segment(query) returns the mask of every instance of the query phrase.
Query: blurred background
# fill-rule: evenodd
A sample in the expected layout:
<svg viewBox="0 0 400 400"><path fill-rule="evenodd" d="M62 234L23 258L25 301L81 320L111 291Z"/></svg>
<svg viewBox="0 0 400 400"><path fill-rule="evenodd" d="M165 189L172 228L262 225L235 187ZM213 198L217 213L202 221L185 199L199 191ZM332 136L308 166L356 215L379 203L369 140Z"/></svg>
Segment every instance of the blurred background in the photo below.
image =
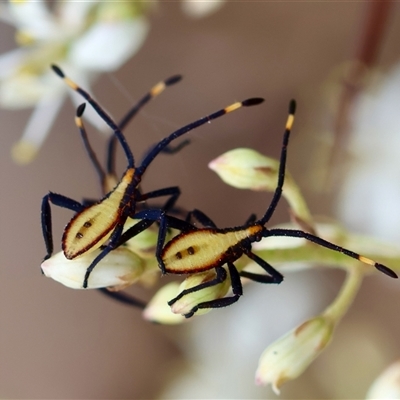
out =
<svg viewBox="0 0 400 400"><path fill-rule="evenodd" d="M396 157L381 173L378 166L388 159L376 142L395 150L396 136L376 129L371 154L357 144L373 140L360 134L357 143L350 134L357 121L352 119L352 126L340 125L340 113L359 116L368 128L375 109L350 108L355 101L381 93L382 84L397 89L382 112L391 111L390 127L398 130L399 79L392 84L399 59L400 6L391 2L386 10L373 9L374 3L362 2L226 2L219 10L202 18L192 18L182 11L180 2L160 2L147 15L151 28L141 49L118 70L100 75L90 88L100 103L117 119L155 83L179 72L185 79L147 106L124 131L137 159L153 144L177 128L236 101L252 97L265 97L265 104L233 113L187 135L192 143L176 155L158 157L143 180L144 191L177 185L182 189L181 206L201 209L221 227L240 225L252 213L263 214L271 195L229 188L206 165L217 156L236 147L249 147L278 159L289 99L295 98L299 104L287 166L300 186L313 214L330 216L357 233L366 233L395 242L400 236L395 228L375 223L382 211L387 217L382 223L397 224L397 189L385 191L381 178L391 187L398 187ZM32 110L1 110L0 207L0 396L4 398L112 398L277 398L269 387L255 387L254 375L259 355L267 345L306 319L319 313L334 299L344 278L342 271L314 269L286 275L284 283L278 287L266 287L256 283L246 286L244 295L235 306L219 310L177 326L158 326L142 320L140 311L114 302L95 291L71 290L41 275L40 264L45 253L40 224L40 200L50 190L78 200L100 196L99 184L74 124L74 106L68 99L62 107L37 157L28 166L18 165L11 159L11 149L21 136ZM366 278L354 304L338 328L331 345L300 378L282 387L282 398L363 398L374 378L399 355L398 283L377 274ZM72 213L54 206L54 234L56 246ZM0 53L13 50L15 30L10 24L0 23ZM91 126L87 126L94 149L103 157L107 140ZM288 221L287 205L283 200L271 223ZM155 291L133 286L129 292L148 301ZM358 189L352 167L371 172ZM352 69L357 58L368 65L368 71ZM124 171L125 159L119 152L119 171ZM369 25L377 13L382 13L382 20ZM370 50L375 54L364 56L365 42ZM363 164L353 163L363 157ZM349 202L354 209L344 209ZM352 104L343 111L340 106Z"/></svg>

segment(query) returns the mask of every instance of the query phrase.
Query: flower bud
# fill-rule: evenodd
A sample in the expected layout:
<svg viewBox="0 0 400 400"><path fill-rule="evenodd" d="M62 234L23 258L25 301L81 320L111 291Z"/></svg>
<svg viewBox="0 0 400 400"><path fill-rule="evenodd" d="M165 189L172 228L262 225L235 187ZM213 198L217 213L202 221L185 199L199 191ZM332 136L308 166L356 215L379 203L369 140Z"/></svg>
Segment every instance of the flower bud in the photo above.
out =
<svg viewBox="0 0 400 400"><path fill-rule="evenodd" d="M322 351L328 344L332 336L334 325L331 320L320 315L305 322L282 337L268 347L261 356L256 374L256 384L261 385L271 384L275 393L279 395L279 387L285 382L299 376Z"/></svg>
<svg viewBox="0 0 400 400"><path fill-rule="evenodd" d="M273 191L277 185L279 164L277 160L265 156L252 149L244 148L239 148L227 152L209 163L209 168L216 172L224 182L234 187L242 189L261 190Z"/></svg>
<svg viewBox="0 0 400 400"><path fill-rule="evenodd" d="M209 163L209 168L215 171L225 183L240 189L248 189L258 191L268 191L273 192L277 188L280 161L265 156L252 149L244 148L239 148L227 152ZM294 181L289 172L286 171L283 189L283 195L289 203L293 220L299 224L306 231L313 232L313 223L312 218L304 199L297 185Z"/></svg>
<svg viewBox="0 0 400 400"><path fill-rule="evenodd" d="M400 359L389 366L374 382L370 388L367 394L366 399L400 399Z"/></svg>
<svg viewBox="0 0 400 400"><path fill-rule="evenodd" d="M171 282L162 287L155 295L149 303L143 312L143 316L146 320L162 324L178 324L185 321L185 317L181 315L173 313L167 302L178 293L179 287L179 282Z"/></svg>
<svg viewBox="0 0 400 400"><path fill-rule="evenodd" d="M229 290L230 286L230 279L228 276L224 281L215 285L196 291L186 294L170 306L173 313L182 315L189 314L195 306L201 303L221 298L225 296ZM178 291L180 293L185 290L190 289L198 285L209 281L215 278L216 276L215 270L211 270L200 273L189 275L181 284ZM210 308L204 308L197 311L195 315L199 315L207 313L212 310Z"/></svg>
<svg viewBox="0 0 400 400"><path fill-rule="evenodd" d="M93 270L89 277L88 286L89 289L110 287L116 287L120 290L134 283L140 276L144 269L142 260L134 253L123 246L113 250L100 261ZM75 289L82 289L85 274L88 267L94 259L102 251L98 249L88 254L85 254L72 260L65 259L63 252L59 252L42 263L41 268L45 275L59 282L68 287Z"/></svg>

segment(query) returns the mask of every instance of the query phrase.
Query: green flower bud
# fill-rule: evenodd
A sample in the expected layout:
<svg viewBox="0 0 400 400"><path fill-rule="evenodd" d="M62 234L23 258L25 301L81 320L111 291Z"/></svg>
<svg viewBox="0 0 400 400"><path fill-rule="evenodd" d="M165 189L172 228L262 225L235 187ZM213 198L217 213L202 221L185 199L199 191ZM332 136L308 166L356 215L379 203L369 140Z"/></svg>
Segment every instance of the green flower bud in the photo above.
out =
<svg viewBox="0 0 400 400"><path fill-rule="evenodd" d="M271 384L275 393L279 395L279 389L282 384L289 380L297 378L324 349L328 344L332 336L334 325L331 320L322 316L318 316L305 322L282 337L268 347L261 356L256 374L256 384L263 385Z"/></svg>
<svg viewBox="0 0 400 400"><path fill-rule="evenodd" d="M248 189L258 191L275 191L278 181L279 161L263 155L254 150L246 148L239 148L227 152L209 163L209 168L215 171L225 183L240 189ZM304 229L310 232L313 232L313 223L311 215L298 187L291 176L287 171L285 177L285 182L283 188L283 194L290 206L293 219L297 223Z"/></svg>

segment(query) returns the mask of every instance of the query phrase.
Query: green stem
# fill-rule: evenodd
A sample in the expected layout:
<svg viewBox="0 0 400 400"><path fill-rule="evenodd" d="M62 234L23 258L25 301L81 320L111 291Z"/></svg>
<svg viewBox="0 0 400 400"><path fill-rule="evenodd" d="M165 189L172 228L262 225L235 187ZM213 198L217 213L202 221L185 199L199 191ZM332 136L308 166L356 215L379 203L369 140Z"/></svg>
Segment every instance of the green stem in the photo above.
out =
<svg viewBox="0 0 400 400"><path fill-rule="evenodd" d="M348 270L347 274L346 279L339 293L336 298L333 302L323 313L324 316L330 319L335 323L338 323L339 321L345 314L351 305L359 289L364 275L361 268L355 265L354 268Z"/></svg>

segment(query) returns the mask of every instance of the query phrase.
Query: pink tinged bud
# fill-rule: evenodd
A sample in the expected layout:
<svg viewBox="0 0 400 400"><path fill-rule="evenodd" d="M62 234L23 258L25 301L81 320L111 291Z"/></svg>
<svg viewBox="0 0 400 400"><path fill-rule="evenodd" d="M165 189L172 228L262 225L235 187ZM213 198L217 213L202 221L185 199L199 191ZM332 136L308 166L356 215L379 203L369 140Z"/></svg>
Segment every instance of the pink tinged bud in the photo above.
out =
<svg viewBox="0 0 400 400"><path fill-rule="evenodd" d="M334 324L327 318L320 316L311 319L305 322L282 337L268 347L263 353L260 358L258 368L256 372L256 384L261 385L266 385L271 384L275 393L279 394L281 385L287 381L298 377L324 349L330 341L333 332Z"/></svg>
<svg viewBox="0 0 400 400"><path fill-rule="evenodd" d="M165 285L159 290L148 304L146 308L143 312L143 316L146 320L162 324L178 324L185 321L185 317L179 314L175 314L171 311L170 307L167 302L177 295L179 288L179 282L172 282Z"/></svg>
<svg viewBox="0 0 400 400"><path fill-rule="evenodd" d="M102 260L98 264L93 270L89 278L88 287L90 289L109 287L115 287L120 290L134 283L141 275L144 269L143 262L137 255L126 248L121 247L112 251ZM98 249L88 254L80 256L73 260L66 259L62 251L58 253L43 262L41 267L45 275L59 282L68 287L75 289L82 289L84 278L87 268L94 259L101 251Z"/></svg>
<svg viewBox="0 0 400 400"><path fill-rule="evenodd" d="M389 366L374 382L370 388L366 396L366 399L400 399L400 359Z"/></svg>

